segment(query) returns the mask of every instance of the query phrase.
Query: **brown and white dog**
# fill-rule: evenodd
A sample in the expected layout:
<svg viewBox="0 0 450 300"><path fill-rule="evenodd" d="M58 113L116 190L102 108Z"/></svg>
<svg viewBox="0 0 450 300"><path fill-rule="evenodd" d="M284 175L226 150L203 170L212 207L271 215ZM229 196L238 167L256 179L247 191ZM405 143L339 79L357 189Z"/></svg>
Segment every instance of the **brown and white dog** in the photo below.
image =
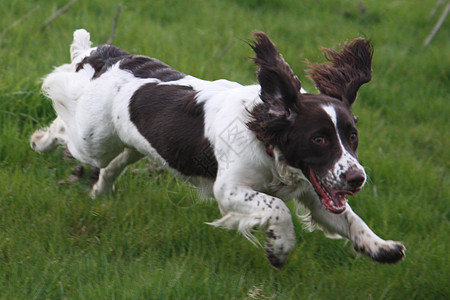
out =
<svg viewBox="0 0 450 300"><path fill-rule="evenodd" d="M39 152L50 152L60 145L66 145L73 156L81 162L101 168L100 175L91 192L93 197L113 191L115 181L128 165L144 157L148 157L183 177L217 200L222 217L210 225L240 230L252 243L259 244L250 231L257 227L266 231L265 251L270 262L276 267L282 267L295 243L295 235L291 214L284 201L292 199L304 205L310 212L308 219L311 225L317 225L328 235L345 237L352 241L355 249L380 262L393 263L400 261L405 256L405 248L400 242L386 241L377 236L349 206L345 197L361 191L367 177L357 158L358 134L355 126L356 120L350 109L360 86L371 79L372 46L368 40L358 38L344 45L340 51L325 49L326 56L331 64L310 64L310 75L321 94L310 94L301 89L301 83L265 33L255 32L255 41L250 44L256 55L254 60L258 67L259 84L247 86L225 80L207 81L186 75L153 58L128 54L115 46L103 45L91 49L90 33L81 29L74 32L74 40L70 48L71 63L58 67L44 79L43 93L52 100L57 117L48 128L37 130L31 138L31 147Z"/></svg>

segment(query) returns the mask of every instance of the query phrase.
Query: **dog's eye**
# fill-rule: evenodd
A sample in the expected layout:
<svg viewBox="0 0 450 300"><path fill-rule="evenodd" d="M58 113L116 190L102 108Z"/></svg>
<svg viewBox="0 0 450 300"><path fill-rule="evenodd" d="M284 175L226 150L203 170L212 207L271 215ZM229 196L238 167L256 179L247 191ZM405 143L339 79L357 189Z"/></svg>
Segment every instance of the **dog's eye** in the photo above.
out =
<svg viewBox="0 0 450 300"><path fill-rule="evenodd" d="M358 135L357 132L353 132L352 134L351 132L350 139L353 143L354 142L358 139Z"/></svg>
<svg viewBox="0 0 450 300"><path fill-rule="evenodd" d="M325 137L321 136L315 136L317 137L313 137L312 140L315 144L321 145L323 146L328 144L328 140Z"/></svg>

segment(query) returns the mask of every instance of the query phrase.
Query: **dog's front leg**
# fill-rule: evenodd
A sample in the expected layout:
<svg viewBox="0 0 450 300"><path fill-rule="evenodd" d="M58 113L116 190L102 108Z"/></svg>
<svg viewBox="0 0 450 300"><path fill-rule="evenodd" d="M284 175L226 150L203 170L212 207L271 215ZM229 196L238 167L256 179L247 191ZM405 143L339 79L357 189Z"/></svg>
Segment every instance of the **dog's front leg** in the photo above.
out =
<svg viewBox="0 0 450 300"><path fill-rule="evenodd" d="M335 233L347 238L353 242L354 249L358 252L364 253L376 261L384 263L395 263L400 261L405 255L406 247L401 243L396 241L384 240L377 236L359 216L352 211L351 207L347 204L346 210L340 214L335 214L328 211L322 204L318 204L310 208L313 220L317 222L326 232Z"/></svg>
<svg viewBox="0 0 450 300"><path fill-rule="evenodd" d="M266 234L265 252L271 264L277 268L281 268L284 264L295 243L295 236L291 214L288 208L282 200L254 190L247 186L225 182L215 182L214 189L214 193L219 205L223 218L208 224L231 229L237 229L247 238L255 244L260 244L250 232L254 227L265 228Z"/></svg>

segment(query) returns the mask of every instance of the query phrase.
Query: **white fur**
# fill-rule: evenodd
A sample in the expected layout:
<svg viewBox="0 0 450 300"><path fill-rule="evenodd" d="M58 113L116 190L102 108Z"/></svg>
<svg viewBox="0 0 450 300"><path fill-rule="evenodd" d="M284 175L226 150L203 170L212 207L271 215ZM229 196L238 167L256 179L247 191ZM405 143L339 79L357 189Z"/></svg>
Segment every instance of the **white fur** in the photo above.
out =
<svg viewBox="0 0 450 300"><path fill-rule="evenodd" d="M361 186L361 189L365 182L366 174L364 169L358 161L344 146L340 137L337 123L337 118L335 108L331 106L327 105L322 107L324 110L330 117L334 125L337 138L341 152L341 156L330 170L325 178L322 178L323 181L327 183L328 186L332 187L336 186L339 179L342 175L347 173L351 168L356 169L361 172L364 176L364 182Z"/></svg>
<svg viewBox="0 0 450 300"><path fill-rule="evenodd" d="M72 155L81 162L102 168L98 182L93 186L92 197L112 191L116 180L128 165L146 156L167 167L167 163L138 131L130 119L128 108L130 98L139 87L150 82L164 84L192 86L198 93L197 101L204 104L205 114L205 135L213 146L218 163L219 172L214 183L190 178L190 182L200 182L211 189L218 203L222 217L208 224L238 230L254 244L260 244L250 233L254 227L265 228L267 233L266 251L273 265L282 265L295 243L295 235L290 211L282 199L299 201L310 210L312 218L328 233L341 235L353 241L356 247L369 255L375 255L380 247L392 248L394 242L384 241L377 237L357 215L348 207L344 213L337 215L325 209L311 185L302 172L286 164L278 150L274 148L274 158L268 156L265 147L245 125L249 118L248 110L262 101L259 97L260 85L243 86L226 80L206 81L189 76L180 80L162 83L155 79L139 79L115 65L95 80L91 80L94 70L86 64L82 70L75 72L76 64L96 48L90 48L89 32L77 29L74 34L74 41L70 48L72 63L55 69L43 82L43 92L53 101L53 105L58 116L49 128L36 131L31 138L31 145L38 152L52 151L59 143L67 145ZM354 162L342 146L344 154L338 163L346 164ZM336 125L335 117L330 109L325 108Z"/></svg>

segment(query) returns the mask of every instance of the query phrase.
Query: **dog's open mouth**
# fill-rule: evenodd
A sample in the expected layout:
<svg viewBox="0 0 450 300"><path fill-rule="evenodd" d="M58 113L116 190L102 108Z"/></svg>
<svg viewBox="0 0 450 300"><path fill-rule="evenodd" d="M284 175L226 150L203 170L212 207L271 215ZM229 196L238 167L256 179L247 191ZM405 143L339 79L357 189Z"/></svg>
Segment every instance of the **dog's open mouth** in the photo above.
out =
<svg viewBox="0 0 450 300"><path fill-rule="evenodd" d="M345 211L347 199L344 197L347 195L353 195L358 191L352 192L350 191L336 190L326 186L319 180L313 171L309 168L309 174L311 182L315 190L319 196L323 205L329 210L334 213L339 214Z"/></svg>

